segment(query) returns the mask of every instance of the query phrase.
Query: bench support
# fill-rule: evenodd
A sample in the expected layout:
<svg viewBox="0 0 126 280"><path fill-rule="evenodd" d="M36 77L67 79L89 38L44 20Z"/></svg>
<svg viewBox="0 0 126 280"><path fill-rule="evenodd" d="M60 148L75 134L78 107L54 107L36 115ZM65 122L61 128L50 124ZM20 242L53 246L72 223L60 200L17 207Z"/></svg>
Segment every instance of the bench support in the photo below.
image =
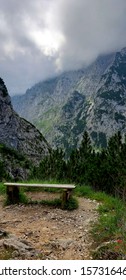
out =
<svg viewBox="0 0 126 280"><path fill-rule="evenodd" d="M62 204L61 205L62 209L65 209L65 207L70 198L72 194L72 190L68 189L70 190L67 189L63 191L62 198Z"/></svg>
<svg viewBox="0 0 126 280"><path fill-rule="evenodd" d="M7 200L9 204L18 204L20 202L19 191L19 187L17 186L7 186Z"/></svg>

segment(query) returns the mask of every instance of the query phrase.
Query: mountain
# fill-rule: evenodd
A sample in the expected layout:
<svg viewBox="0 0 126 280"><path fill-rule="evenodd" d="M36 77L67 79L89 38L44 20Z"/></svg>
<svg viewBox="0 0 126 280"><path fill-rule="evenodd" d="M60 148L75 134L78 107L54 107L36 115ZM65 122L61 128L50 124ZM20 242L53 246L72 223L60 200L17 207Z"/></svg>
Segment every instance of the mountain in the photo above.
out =
<svg viewBox="0 0 126 280"><path fill-rule="evenodd" d="M54 145L55 131L57 122L60 117L62 108L67 101L72 89L82 75L82 70L77 72L68 72L63 74L58 77L41 82L32 87L31 89L27 90L26 94L19 96L12 97L12 101L14 109L19 113L19 115L25 118L31 122L42 132L46 139L48 138L49 143Z"/></svg>
<svg viewBox="0 0 126 280"><path fill-rule="evenodd" d="M11 148L17 151L25 156L34 163L37 164L42 158L48 154L49 154L50 148L49 144L47 142L43 136L35 126L19 116L13 109L11 102L11 100L6 87L2 79L0 77L0 143L6 145L6 147Z"/></svg>
<svg viewBox="0 0 126 280"><path fill-rule="evenodd" d="M90 134L92 141L97 145L106 145L107 138L113 133L119 129L125 133L125 116L126 70L125 66L126 64L126 47L119 52L98 57L97 60L88 67L79 70L66 72L57 77L38 83L21 96L16 96L11 99L14 107L17 112L35 125L43 134L52 146L58 146L66 149L70 152L71 148L78 146L82 139L83 132L87 130Z"/></svg>

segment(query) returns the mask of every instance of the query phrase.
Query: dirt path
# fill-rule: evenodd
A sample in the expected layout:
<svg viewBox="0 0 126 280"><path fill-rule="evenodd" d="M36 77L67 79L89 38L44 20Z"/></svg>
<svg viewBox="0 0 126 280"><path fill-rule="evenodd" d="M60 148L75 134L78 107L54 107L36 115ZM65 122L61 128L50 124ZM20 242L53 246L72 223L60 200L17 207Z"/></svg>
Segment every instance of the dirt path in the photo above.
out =
<svg viewBox="0 0 126 280"><path fill-rule="evenodd" d="M48 206L36 205L14 205L3 207L3 198L4 197L0 196L0 229L1 229L15 235L18 239L25 241L26 244L31 244L33 248L41 252L41 258L45 259L58 260L82 260L91 259L91 255L90 252L93 241L89 232L91 225L97 218L97 212L98 202L83 198L78 198L79 202L79 208L73 211L66 211L59 209L55 209ZM45 193L28 193L28 196L36 200L47 198L50 199L57 196L57 194ZM34 260L34 254L33 257Z"/></svg>

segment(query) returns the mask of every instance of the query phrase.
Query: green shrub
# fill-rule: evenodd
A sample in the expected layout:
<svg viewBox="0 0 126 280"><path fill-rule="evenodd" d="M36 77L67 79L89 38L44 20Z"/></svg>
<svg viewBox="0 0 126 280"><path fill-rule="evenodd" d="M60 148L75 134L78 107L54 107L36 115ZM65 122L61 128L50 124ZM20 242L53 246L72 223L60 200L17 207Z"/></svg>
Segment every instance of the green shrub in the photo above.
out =
<svg viewBox="0 0 126 280"><path fill-rule="evenodd" d="M0 184L0 194L5 194L6 190L6 188L2 182Z"/></svg>
<svg viewBox="0 0 126 280"><path fill-rule="evenodd" d="M90 196L90 199L93 193L92 188L89 186L77 185L75 189L75 194L79 196L80 196L84 197L82 196L87 197L89 198Z"/></svg>
<svg viewBox="0 0 126 280"><path fill-rule="evenodd" d="M78 200L74 197L71 196L70 198L64 206L64 209L69 210L73 210L78 208L79 207Z"/></svg>
<svg viewBox="0 0 126 280"><path fill-rule="evenodd" d="M20 203L27 204L29 200L26 195L22 190L20 190L19 195L19 201Z"/></svg>

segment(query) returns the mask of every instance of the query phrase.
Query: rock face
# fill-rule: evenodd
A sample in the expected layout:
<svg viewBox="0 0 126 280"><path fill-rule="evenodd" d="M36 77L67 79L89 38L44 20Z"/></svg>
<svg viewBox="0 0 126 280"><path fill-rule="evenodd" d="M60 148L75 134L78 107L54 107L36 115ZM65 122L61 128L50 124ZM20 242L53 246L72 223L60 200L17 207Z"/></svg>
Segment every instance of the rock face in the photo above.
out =
<svg viewBox="0 0 126 280"><path fill-rule="evenodd" d="M119 129L123 132L125 132L125 126L126 108L125 104L126 96L126 47L119 52L110 54L110 55L101 56L90 66L77 71L71 71L63 74L56 78L39 83L30 89L22 96L16 96L12 98L13 105L16 111L37 126L52 146L59 146L66 149L69 151L80 144L84 131L87 130L95 144L100 145L106 145L107 138ZM27 111L26 108L30 108Z"/></svg>
<svg viewBox="0 0 126 280"><path fill-rule="evenodd" d="M114 60L110 67L108 68L102 76L97 89L93 105L90 111L90 115L87 119L87 126L91 136L97 144L102 144L102 146L106 146L106 138L111 136L111 135L119 130L124 134L126 133L126 47L122 51L115 54Z"/></svg>
<svg viewBox="0 0 126 280"><path fill-rule="evenodd" d="M27 156L27 158L31 160L32 162L37 163L45 156L49 153L50 149L50 146L42 135L35 127L35 126L19 116L18 114L14 112L11 102L11 100L6 87L2 79L0 79L0 143L4 144L8 147L10 147Z"/></svg>

